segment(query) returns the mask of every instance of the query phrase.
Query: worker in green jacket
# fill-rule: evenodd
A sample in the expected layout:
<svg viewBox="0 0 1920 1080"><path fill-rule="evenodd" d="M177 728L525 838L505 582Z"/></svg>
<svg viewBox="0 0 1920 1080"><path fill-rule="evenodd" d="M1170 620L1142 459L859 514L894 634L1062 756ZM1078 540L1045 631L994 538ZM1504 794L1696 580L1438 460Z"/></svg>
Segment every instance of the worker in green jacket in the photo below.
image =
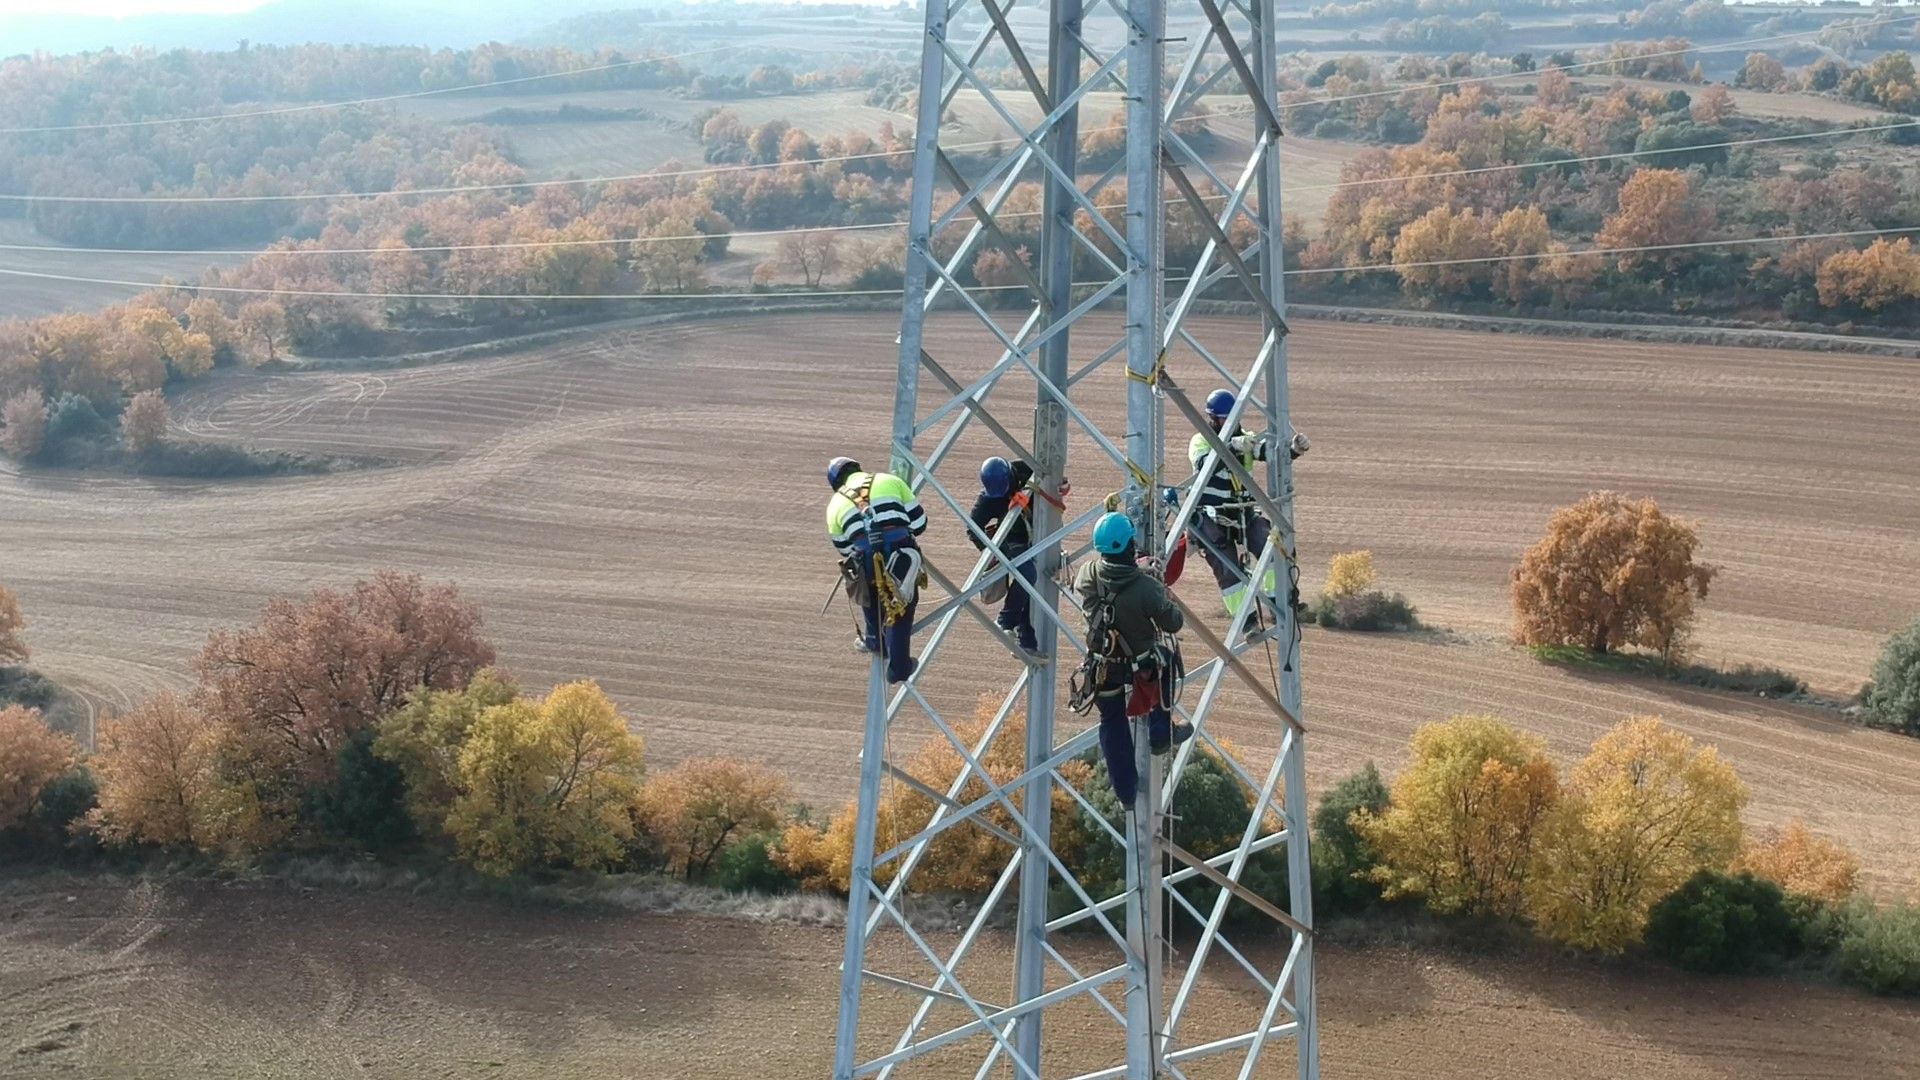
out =
<svg viewBox="0 0 1920 1080"><path fill-rule="evenodd" d="M1074 585L1088 615L1089 667L1100 721L1099 740L1113 789L1130 813L1139 786L1130 714L1148 717L1150 749L1162 755L1194 734L1186 723L1175 724L1161 696L1161 678L1168 659L1160 637L1178 632L1184 617L1159 581L1139 569L1134 545L1135 525L1124 513L1109 512L1096 523L1093 545L1101 558L1080 566Z"/></svg>

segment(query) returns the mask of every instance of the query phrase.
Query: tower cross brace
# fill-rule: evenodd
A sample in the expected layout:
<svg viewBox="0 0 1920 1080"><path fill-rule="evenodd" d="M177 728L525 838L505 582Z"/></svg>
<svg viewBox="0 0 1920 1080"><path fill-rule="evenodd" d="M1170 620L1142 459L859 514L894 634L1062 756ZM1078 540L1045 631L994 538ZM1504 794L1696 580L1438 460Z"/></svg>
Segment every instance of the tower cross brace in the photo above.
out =
<svg viewBox="0 0 1920 1080"><path fill-rule="evenodd" d="M891 686L881 660L869 672L833 1076L1004 1075L1026 1079L1278 1074L1284 1042L1301 1080L1316 1080L1317 1049L1280 211L1282 193L1274 0L926 0L891 455L891 469L912 482L935 522L982 545L978 557L951 575L927 558L943 601L922 604L915 635L919 672ZM1141 785L1131 814L1108 815L1069 765L1095 752L1096 732L1061 715L1066 676L1087 652L1078 600L1060 585L1109 504L1134 519L1141 548L1163 565L1201 512L1199 486L1167 474L1168 430L1204 441L1203 474L1221 461L1272 527L1270 542L1232 570L1256 596L1221 624L1212 606L1175 596L1208 658L1189 669L1177 711L1198 733L1167 760L1150 756L1144 730L1134 731ZM936 841L968 829L1000 840L1007 858L984 901L958 932L933 933L910 912ZM1031 544L1023 553L973 525L964 503L975 445L1028 462L1039 497L1033 501ZM1239 785L1250 809L1244 835L1229 849L1201 859L1178 843L1182 781L1205 755ZM951 657L984 633L1009 678L986 725L969 739L952 719L953 706L936 690L945 666L979 683L997 669ZM1089 891L1052 846L1057 801L1122 854L1125 884ZM1275 450L1251 469L1216 434L1186 391L1186 379L1232 387L1236 404L1222 429L1268 432ZM1275 743L1269 761L1258 767L1227 752L1220 731L1229 686L1252 699L1252 723ZM994 585L1027 591L1040 658L1012 646L980 598ZM889 756L896 741L932 742L955 755L961 771L942 791ZM1287 879L1285 903L1271 903L1240 882L1254 861L1282 861ZM1112 1037L1048 1043L1049 1018L1089 1017ZM1078 508L1062 496L1070 466L1081 489L1111 476L1113 495ZM904 787L931 808L903 827L885 801ZM1026 717L1014 776L986 762ZM1012 913L1011 968L981 944ZM1244 314L1228 324L1199 310L1225 299ZM1212 899L1194 900L1189 883L1214 887Z"/></svg>

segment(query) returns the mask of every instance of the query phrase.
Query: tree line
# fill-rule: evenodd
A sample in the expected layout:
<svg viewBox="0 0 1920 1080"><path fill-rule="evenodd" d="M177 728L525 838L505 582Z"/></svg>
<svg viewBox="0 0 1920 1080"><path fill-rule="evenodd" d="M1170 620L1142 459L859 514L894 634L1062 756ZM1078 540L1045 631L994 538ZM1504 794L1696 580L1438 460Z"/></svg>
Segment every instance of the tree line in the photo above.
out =
<svg viewBox="0 0 1920 1080"><path fill-rule="evenodd" d="M531 694L499 669L479 611L452 586L385 571L353 585L270 602L252 625L214 631L193 662L190 689L161 692L104 724L90 755L28 707L0 707L0 852L39 859L201 855L252 862L287 853L361 853L411 862L444 858L500 879L572 871L664 874L738 890L847 892L856 812L851 802L823 820L796 804L785 777L761 764L710 756L650 770L643 737L590 679ZM1876 906L1861 894L1859 857L1799 822L1750 832L1741 822L1748 789L1716 752L1648 715L1621 720L1564 772L1539 740L1491 716L1460 716L1420 727L1391 785L1370 765L1323 794L1314 817L1311 885L1322 921L1371 912L1513 922L1569 948L1608 954L1643 949L1690 968L1727 971L1814 959L1881 993L1920 993L1920 904ZM1683 600L1703 588L1691 526L1659 517L1652 506L1599 496L1560 513L1514 574L1518 634L1667 648L1645 625L1687 615ZM1125 887L1120 807L1095 753L1062 765L1055 800L1053 849L1082 889L1058 883L1050 904L1058 916ZM939 806L927 791L953 790L968 804L1021 774L1024 718L1010 716L973 774L957 748L981 740L999 709L987 698L951 742L928 742L901 764L916 783L890 786L877 810L885 836L924 829ZM1237 845L1255 810L1251 766L1229 741L1196 749L1181 782L1181 844L1206 858ZM1012 855L1006 813L935 837L908 886L912 892L985 896ZM1618 559L1660 566L1618 604L1596 607L1576 584ZM1271 903L1289 904L1286 861L1269 851L1249 860L1240 882ZM0 664L26 659L19 606L0 588ZM1368 586L1371 566L1336 564L1345 594ZM1214 902L1216 886L1201 879L1179 887L1196 911ZM1590 549L1560 541L1575 534L1602 538Z"/></svg>

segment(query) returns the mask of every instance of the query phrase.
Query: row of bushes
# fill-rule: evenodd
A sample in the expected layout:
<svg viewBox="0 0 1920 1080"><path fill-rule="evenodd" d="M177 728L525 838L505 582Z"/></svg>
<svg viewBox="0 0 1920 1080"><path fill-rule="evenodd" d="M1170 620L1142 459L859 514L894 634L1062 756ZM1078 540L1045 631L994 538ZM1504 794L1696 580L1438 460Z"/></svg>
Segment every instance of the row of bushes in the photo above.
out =
<svg viewBox="0 0 1920 1080"><path fill-rule="evenodd" d="M642 741L595 683L573 682L535 698L494 669L477 611L450 588L387 572L352 587L271 604L257 625L215 633L193 665L198 681L188 693L163 693L105 725L90 759L26 706L0 712L0 839L12 852L191 851L242 861L301 851L355 851L410 858L444 856L497 878L571 870L667 873L732 889L847 892L856 812L850 803L822 824L794 804L785 778L762 765L706 758L648 774ZM1622 722L1563 777L1538 740L1489 717L1466 716L1422 728L1390 789L1371 767L1326 793L1314 818L1313 887L1323 918L1385 905L1421 906L1439 916L1517 922L1564 946L1610 954L1643 947L1687 966L1715 970L1820 958L1882 993L1920 990L1920 904L1878 909L1856 895L1858 859L1799 825L1749 838L1739 821L1747 791L1717 754L1648 716ZM1123 888L1122 809L1092 753L1063 765L1053 790L1053 850L1086 894L1102 898ZM1231 849L1247 831L1254 808L1244 766L1226 744L1195 753L1179 784L1175 841L1204 858ZM908 891L981 897L1010 859L1007 813L943 832L926 850ZM881 848L925 828L965 764L953 745L937 739L916 751L878 809ZM1008 717L957 797L966 804L1023 771L1022 718ZM1253 858L1242 882L1272 903L1289 903L1285 860L1272 851ZM956 739L978 745L996 716L986 700ZM1196 911L1218 898L1214 885L1199 879L1181 888ZM1081 902L1062 880L1054 907L1063 914ZM1368 583L1352 563L1334 587Z"/></svg>
<svg viewBox="0 0 1920 1080"><path fill-rule="evenodd" d="M1608 954L1639 948L1689 969L1718 972L1777 968L1790 962L1827 966L1876 993L1920 994L1920 900L1879 907L1857 892L1859 861L1850 851L1797 822L1746 837L1738 816L1746 791L1718 755L1648 716L1625 721L1595 743L1591 753L1562 780L1539 742L1491 718L1466 716L1422 728L1415 736L1411 761L1388 789L1371 765L1325 794L1315 815L1313 858L1317 908L1338 913L1384 904L1419 904L1438 916L1523 923L1556 944Z"/></svg>

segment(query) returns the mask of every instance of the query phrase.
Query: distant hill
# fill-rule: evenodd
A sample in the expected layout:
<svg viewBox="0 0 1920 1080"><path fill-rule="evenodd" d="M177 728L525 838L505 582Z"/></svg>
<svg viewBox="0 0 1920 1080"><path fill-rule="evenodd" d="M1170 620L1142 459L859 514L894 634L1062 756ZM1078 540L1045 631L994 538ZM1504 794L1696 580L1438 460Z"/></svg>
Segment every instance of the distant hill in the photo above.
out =
<svg viewBox="0 0 1920 1080"><path fill-rule="evenodd" d="M0 3L0 56L43 51L56 54L140 46L163 50L178 48L227 49L242 39L265 44L337 43L389 45L468 46L492 40L507 41L561 18L617 6L619 0L546 0L538 5L457 3L447 0L406 0L402 3L376 0L280 0L241 14L180 14L125 17L8 14Z"/></svg>

